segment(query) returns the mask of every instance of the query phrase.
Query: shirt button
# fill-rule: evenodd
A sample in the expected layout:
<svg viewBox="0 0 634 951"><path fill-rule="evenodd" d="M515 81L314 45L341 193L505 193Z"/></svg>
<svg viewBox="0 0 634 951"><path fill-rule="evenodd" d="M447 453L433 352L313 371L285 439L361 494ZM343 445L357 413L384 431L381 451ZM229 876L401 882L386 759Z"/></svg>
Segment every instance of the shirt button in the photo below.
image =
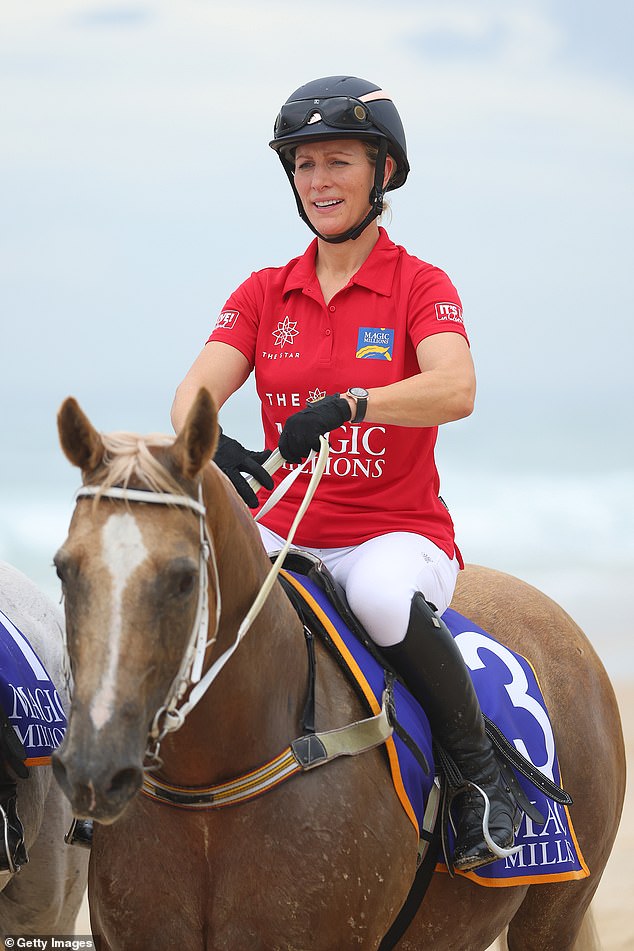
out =
<svg viewBox="0 0 634 951"><path fill-rule="evenodd" d="M329 311L333 314L336 310L336 306L334 305L330 305L329 307Z"/></svg>
<svg viewBox="0 0 634 951"><path fill-rule="evenodd" d="M326 329L325 333L327 336L331 335L331 331L330 329Z"/></svg>

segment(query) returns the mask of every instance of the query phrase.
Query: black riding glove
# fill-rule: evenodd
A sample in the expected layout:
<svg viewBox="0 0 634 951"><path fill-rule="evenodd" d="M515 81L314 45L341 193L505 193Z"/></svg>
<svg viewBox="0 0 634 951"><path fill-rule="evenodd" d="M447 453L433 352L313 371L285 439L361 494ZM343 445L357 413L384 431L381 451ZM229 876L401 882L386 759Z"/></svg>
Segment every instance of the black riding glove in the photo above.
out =
<svg viewBox="0 0 634 951"><path fill-rule="evenodd" d="M324 396L321 400L309 404L306 408L295 413L287 419L279 440L279 451L289 463L299 463L308 456L311 450L319 451L320 447L319 437L337 428L352 418L352 412L349 402L338 394Z"/></svg>
<svg viewBox="0 0 634 951"><path fill-rule="evenodd" d="M250 508L257 508L259 504L257 497L242 474L247 473L252 476L265 488L269 490L273 490L273 481L270 475L261 465L271 454L270 449L258 452L245 449L238 441L227 436L221 431L215 455L213 460L228 477L241 497Z"/></svg>

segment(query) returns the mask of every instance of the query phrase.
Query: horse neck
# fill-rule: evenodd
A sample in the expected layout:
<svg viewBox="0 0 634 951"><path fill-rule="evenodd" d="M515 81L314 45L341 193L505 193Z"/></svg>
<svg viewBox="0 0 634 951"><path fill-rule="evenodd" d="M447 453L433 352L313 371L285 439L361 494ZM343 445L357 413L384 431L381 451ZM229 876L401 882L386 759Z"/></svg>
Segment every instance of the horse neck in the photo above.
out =
<svg viewBox="0 0 634 951"><path fill-rule="evenodd" d="M164 774L172 780L193 785L209 784L250 770L276 755L298 735L308 682L306 649L302 625L280 586L276 584L244 639L178 733L163 745ZM204 479L210 533L216 549L222 604L221 617L216 644L209 662L217 657L234 642L240 625L262 587L270 566L252 517L232 491L228 491L216 472Z"/></svg>

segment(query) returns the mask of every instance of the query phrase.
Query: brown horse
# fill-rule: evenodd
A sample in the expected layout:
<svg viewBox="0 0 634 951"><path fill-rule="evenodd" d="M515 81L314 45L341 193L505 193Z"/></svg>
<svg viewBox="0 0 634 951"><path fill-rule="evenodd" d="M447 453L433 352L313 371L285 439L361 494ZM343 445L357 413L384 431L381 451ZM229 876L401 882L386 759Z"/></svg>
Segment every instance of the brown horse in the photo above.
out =
<svg viewBox="0 0 634 951"><path fill-rule="evenodd" d="M184 716L164 711L187 700L192 668L190 644L196 640L198 594L208 587L211 619L204 663L205 670L231 645L270 568L251 515L211 459L216 442L217 418L209 394L201 390L181 434L174 440L98 434L72 398L60 410L61 443L68 458L82 470L85 487L124 485L147 492L124 501L114 493L79 498L67 539L55 558L65 593L68 643L75 684L69 730L55 761L56 774L77 815L96 820L89 886L92 928L106 950L186 948L195 951L375 951L407 895L416 865L417 843L414 829L396 796L381 751L376 749L298 775L262 796L228 808L197 811L174 808L140 794L149 735ZM509 576L471 566L461 576L454 606L534 664L552 717L563 776L575 803L571 815L591 877L563 884L488 888L438 872L398 951L484 949L507 927L511 951L560 951L591 947L588 908L609 856L617 830L624 792L624 752L617 705L604 669L582 632L561 608L533 588ZM159 775L165 783L187 788L215 786L254 770L284 750L299 733L308 680L303 628L280 586L275 586L247 635L176 733L168 733L161 743ZM317 727L328 730L368 716L335 662L317 646ZM216 549L207 571L200 565L201 540ZM182 504L150 504L156 492L169 494ZM205 510L198 510L199 485Z"/></svg>

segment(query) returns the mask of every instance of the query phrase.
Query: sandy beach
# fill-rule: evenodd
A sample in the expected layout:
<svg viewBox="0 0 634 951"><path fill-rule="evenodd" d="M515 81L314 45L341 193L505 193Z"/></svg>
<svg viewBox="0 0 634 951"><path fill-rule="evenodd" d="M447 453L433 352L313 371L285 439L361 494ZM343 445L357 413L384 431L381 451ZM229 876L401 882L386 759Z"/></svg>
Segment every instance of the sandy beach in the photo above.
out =
<svg viewBox="0 0 634 951"><path fill-rule="evenodd" d="M634 865L631 857L634 853L634 799L630 783L626 798L622 821L613 852L594 900L593 909L603 951L634 951L634 916L632 912L632 902L634 898ZM634 684L615 684L616 692L620 708L627 753L628 775L634 775ZM77 923L76 934L90 934L87 903L86 899Z"/></svg>
<svg viewBox="0 0 634 951"><path fill-rule="evenodd" d="M604 951L632 951L634 947L634 916L632 912L632 903L634 896L634 866L632 860L634 853L634 796L632 790L632 777L634 773L634 684L617 684L615 688L620 708L627 754L628 784L622 820L613 851L593 903L595 918Z"/></svg>

